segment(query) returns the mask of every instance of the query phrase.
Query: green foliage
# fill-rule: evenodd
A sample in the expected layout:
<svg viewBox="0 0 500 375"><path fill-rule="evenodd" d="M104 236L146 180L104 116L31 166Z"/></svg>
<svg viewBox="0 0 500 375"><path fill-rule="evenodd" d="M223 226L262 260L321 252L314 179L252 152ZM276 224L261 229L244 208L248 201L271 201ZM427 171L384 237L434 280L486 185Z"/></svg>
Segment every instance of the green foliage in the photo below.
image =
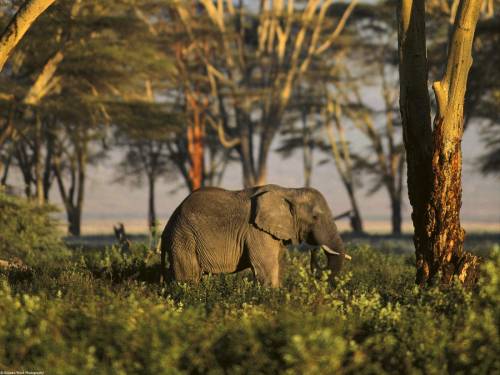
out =
<svg viewBox="0 0 500 375"><path fill-rule="evenodd" d="M23 262L30 265L41 264L47 262L52 262L60 260L69 255L67 250L60 238L60 233L57 229L57 222L49 215L55 211L54 207L48 206L40 207L27 200L6 195L0 188L0 259L7 260L18 258Z"/></svg>
<svg viewBox="0 0 500 375"><path fill-rule="evenodd" d="M494 248L484 266L484 274L477 291L465 291L457 284L445 289L436 288L420 289L413 284L414 268L413 259L407 255L393 254L364 245L349 248L353 261L334 285L329 285L327 274L317 280L308 272L308 254L291 251L287 257L288 267L282 289L274 290L256 285L247 273L204 277L199 286L184 284L158 285L157 255L142 245L134 245L127 254L114 247L101 251L83 250L74 252L73 260L62 267L39 269L28 282L19 273L5 272L0 279L0 363L9 370L44 370L51 373L168 374L184 373L243 374L406 373L467 373L487 374L500 370L500 277L500 249Z"/></svg>

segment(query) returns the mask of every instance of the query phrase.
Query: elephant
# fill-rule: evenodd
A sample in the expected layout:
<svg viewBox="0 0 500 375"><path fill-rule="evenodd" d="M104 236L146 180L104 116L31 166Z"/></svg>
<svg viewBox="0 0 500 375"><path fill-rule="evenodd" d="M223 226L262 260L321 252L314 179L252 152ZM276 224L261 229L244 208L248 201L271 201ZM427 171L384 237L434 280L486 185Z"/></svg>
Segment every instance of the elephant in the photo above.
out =
<svg viewBox="0 0 500 375"><path fill-rule="evenodd" d="M238 272L251 267L257 281L267 286L279 287L284 268L283 255L289 245L298 245L305 244L308 249L312 247L321 247L327 256L327 267L335 276L341 271L345 258L351 259L345 252L343 243L326 200L318 190L311 188L287 188L276 185L266 185L237 191L232 191L214 187L205 187L194 191L177 207L165 227L161 237L161 280L199 282L203 273L217 274ZM166 257L168 253L169 269L166 268Z"/></svg>

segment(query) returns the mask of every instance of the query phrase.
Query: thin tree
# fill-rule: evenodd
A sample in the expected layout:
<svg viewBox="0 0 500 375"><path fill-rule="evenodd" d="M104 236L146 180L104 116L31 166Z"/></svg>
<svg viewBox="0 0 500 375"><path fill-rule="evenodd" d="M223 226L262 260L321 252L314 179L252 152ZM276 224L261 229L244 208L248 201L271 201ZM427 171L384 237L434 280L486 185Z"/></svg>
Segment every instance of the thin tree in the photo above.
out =
<svg viewBox="0 0 500 375"><path fill-rule="evenodd" d="M401 205L402 207L403 176L405 161L404 148L400 134L397 129L396 116L395 110L397 97L385 63L388 59L383 50L379 62L375 63L375 70L378 71L377 84L380 88L381 96L383 100L383 115L382 126L377 126L378 120L376 110L366 103L361 93L359 83L363 78L352 77L348 70L343 70L349 78L345 83L336 84L338 98L344 102L345 109L344 111L356 129L360 131L369 142L371 151L369 156L358 154L354 154L355 168L359 171L367 172L374 176L375 182L369 193L373 193L382 188L386 189L391 205L391 219L392 233L397 234L401 233L402 220Z"/></svg>
<svg viewBox="0 0 500 375"><path fill-rule="evenodd" d="M327 102L324 111L324 128L329 142L330 148L335 164L337 170L348 195L351 206L351 226L354 232L363 233L363 223L356 195L355 186L354 164L351 155L351 151L349 142L346 138L341 105L333 99L332 95L325 86Z"/></svg>

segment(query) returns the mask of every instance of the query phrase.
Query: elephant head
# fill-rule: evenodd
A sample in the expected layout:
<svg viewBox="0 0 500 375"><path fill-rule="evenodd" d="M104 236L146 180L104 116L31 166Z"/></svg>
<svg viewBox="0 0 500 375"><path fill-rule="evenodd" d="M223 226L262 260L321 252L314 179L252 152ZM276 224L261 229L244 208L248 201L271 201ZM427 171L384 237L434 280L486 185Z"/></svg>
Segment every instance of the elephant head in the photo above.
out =
<svg viewBox="0 0 500 375"><path fill-rule="evenodd" d="M327 256L327 268L331 270L334 276L341 271L345 259L351 259L345 254L343 242L339 234L331 211L323 195L313 188L289 189L273 185L268 185L257 189L252 198L255 202L252 215L253 222L258 228L270 234L279 240L288 241L292 244L303 244L309 247L321 247Z"/></svg>

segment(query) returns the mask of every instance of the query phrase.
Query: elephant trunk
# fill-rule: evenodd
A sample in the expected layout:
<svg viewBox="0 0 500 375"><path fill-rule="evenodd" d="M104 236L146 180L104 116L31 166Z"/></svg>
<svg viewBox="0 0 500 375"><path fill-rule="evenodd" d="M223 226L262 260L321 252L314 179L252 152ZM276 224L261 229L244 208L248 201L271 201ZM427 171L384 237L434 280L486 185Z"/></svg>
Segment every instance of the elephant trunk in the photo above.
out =
<svg viewBox="0 0 500 375"><path fill-rule="evenodd" d="M335 276L341 272L345 259L351 259L351 257L345 253L344 245L342 240L338 232L335 232L332 237L332 239L322 246L323 251L324 251L327 257L327 269L331 270L333 276Z"/></svg>

